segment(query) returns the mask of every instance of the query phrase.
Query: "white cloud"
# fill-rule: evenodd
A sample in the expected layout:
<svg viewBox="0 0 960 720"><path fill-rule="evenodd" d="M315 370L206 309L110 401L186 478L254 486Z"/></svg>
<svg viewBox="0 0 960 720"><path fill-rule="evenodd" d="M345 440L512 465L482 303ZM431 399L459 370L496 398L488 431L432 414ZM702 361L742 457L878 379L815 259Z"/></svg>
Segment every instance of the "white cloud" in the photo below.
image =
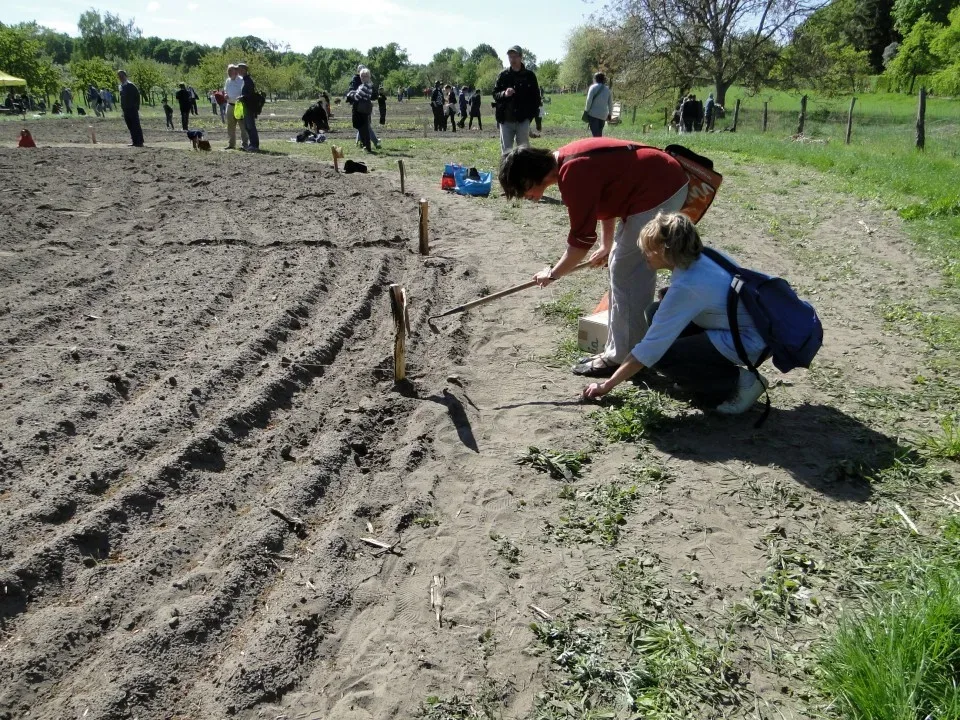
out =
<svg viewBox="0 0 960 720"><path fill-rule="evenodd" d="M192 12L197 10L200 6L198 4L193 2L188 2L186 6L188 10Z"/></svg>
<svg viewBox="0 0 960 720"><path fill-rule="evenodd" d="M160 2L152 1L147 4L146 8L148 12L153 13L160 9Z"/></svg>

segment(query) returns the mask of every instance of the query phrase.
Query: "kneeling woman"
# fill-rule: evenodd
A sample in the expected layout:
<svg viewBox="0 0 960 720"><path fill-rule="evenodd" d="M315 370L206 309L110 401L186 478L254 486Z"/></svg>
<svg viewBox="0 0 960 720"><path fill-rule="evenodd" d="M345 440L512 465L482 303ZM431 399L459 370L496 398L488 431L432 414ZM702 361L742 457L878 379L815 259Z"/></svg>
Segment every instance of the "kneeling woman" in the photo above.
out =
<svg viewBox="0 0 960 720"><path fill-rule="evenodd" d="M750 408L763 394L766 383L740 364L727 315L727 299L732 276L702 252L703 246L695 226L686 216L679 214L660 214L644 227L640 235L639 246L651 268L671 270L671 284L662 301L647 310L651 327L610 379L592 384L583 391L583 398L590 399L601 397L645 367L654 369L697 397L699 401L725 414L740 414ZM741 304L738 310L739 331L746 353L755 365L766 349L752 319Z"/></svg>

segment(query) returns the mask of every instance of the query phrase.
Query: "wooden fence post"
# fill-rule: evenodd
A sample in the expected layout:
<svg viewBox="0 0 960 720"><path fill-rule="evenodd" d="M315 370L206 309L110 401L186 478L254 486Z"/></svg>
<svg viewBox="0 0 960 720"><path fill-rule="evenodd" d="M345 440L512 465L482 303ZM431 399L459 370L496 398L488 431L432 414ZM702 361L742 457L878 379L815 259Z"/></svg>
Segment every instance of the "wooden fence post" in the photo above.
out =
<svg viewBox="0 0 960 720"><path fill-rule="evenodd" d="M738 118L741 104L741 99L737 98L735 106L735 111L734 115L733 124L731 128L731 132L736 132L738 122Z"/></svg>
<svg viewBox="0 0 960 720"><path fill-rule="evenodd" d="M762 129L762 132L766 132L768 125L768 103L766 100L763 104Z"/></svg>
<svg viewBox="0 0 960 720"><path fill-rule="evenodd" d="M808 98L807 95L803 95L801 99L801 108L798 122L797 135L802 135L804 130L807 102Z"/></svg>
<svg viewBox="0 0 960 720"><path fill-rule="evenodd" d="M669 108L665 107L664 110L664 127L668 127L669 125Z"/></svg>
<svg viewBox="0 0 960 720"><path fill-rule="evenodd" d="M849 145L851 141L854 105L855 106L856 99L854 96L851 100L850 108L849 108L846 131L845 140L845 144Z"/></svg>
<svg viewBox="0 0 960 720"><path fill-rule="evenodd" d="M636 121L637 107L636 104L633 108L632 113L632 125L635 125Z"/></svg>
<svg viewBox="0 0 960 720"><path fill-rule="evenodd" d="M919 93L919 98L918 111L916 125L916 148L920 150L924 150L925 144L925 117L926 95L926 89L921 86Z"/></svg>
<svg viewBox="0 0 960 720"><path fill-rule="evenodd" d="M398 159L398 163L400 178L400 184L401 194L405 194L405 172L404 163L402 159Z"/></svg>
<svg viewBox="0 0 960 720"><path fill-rule="evenodd" d="M401 286L396 284L390 284L389 289L391 308L396 330L394 352L394 370L395 382L399 383L405 380L405 340L410 331L407 304L407 297L405 289Z"/></svg>
<svg viewBox="0 0 960 720"><path fill-rule="evenodd" d="M419 202L419 251L421 255L429 255L429 221L428 216L429 212L427 199L421 198Z"/></svg>

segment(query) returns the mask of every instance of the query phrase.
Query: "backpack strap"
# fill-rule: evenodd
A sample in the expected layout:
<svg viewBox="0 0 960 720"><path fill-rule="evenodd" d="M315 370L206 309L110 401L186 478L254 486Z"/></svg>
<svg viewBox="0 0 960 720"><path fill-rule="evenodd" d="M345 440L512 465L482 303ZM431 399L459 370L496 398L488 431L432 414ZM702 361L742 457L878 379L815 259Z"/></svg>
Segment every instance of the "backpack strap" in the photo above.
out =
<svg viewBox="0 0 960 720"><path fill-rule="evenodd" d="M622 151L635 151L646 146L638 144L631 144L623 146L614 146L594 149L574 154L563 158L563 162L565 162L583 157Z"/></svg>
<svg viewBox="0 0 960 720"><path fill-rule="evenodd" d="M732 278L727 297L727 306L728 322L730 326L735 349L740 360L755 377L762 383L758 367L766 358L766 351L761 354L758 363L754 364L750 359L743 344L738 322L738 306L740 299L739 292L743 285L743 280L741 276L741 268L713 249L708 247L703 247L702 253L726 271L731 274ZM770 413L771 403L767 387L764 384L765 408L759 420L755 423L754 427L759 428L764 424Z"/></svg>

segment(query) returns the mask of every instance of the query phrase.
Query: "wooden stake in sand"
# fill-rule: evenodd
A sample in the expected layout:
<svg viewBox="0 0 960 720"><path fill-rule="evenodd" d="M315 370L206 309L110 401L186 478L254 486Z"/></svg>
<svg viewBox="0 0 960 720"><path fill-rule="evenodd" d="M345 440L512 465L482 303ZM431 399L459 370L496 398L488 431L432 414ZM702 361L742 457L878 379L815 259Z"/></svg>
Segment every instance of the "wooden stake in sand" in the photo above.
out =
<svg viewBox="0 0 960 720"><path fill-rule="evenodd" d="M338 160L345 157L341 146L331 145L332 156L336 172L340 172Z"/></svg>
<svg viewBox="0 0 960 720"><path fill-rule="evenodd" d="M400 178L400 184L401 194L405 194L405 172L404 163L402 159L398 159L398 163Z"/></svg>
<svg viewBox="0 0 960 720"><path fill-rule="evenodd" d="M422 197L419 202L419 251L421 255L429 255L429 236L428 232L429 226L429 218L428 201Z"/></svg>
<svg viewBox="0 0 960 720"><path fill-rule="evenodd" d="M405 381L405 340L409 333L409 320L407 306L407 296L404 288L396 284L390 284L389 291L393 318L395 323L396 331L394 354L395 368L395 382Z"/></svg>
<svg viewBox="0 0 960 720"><path fill-rule="evenodd" d="M95 131L93 125L88 125L88 131L89 137L92 144L97 144L96 136Z"/></svg>
<svg viewBox="0 0 960 720"><path fill-rule="evenodd" d="M434 575L430 588L430 603L438 624L442 626L442 620L444 597L445 578L441 575Z"/></svg>

